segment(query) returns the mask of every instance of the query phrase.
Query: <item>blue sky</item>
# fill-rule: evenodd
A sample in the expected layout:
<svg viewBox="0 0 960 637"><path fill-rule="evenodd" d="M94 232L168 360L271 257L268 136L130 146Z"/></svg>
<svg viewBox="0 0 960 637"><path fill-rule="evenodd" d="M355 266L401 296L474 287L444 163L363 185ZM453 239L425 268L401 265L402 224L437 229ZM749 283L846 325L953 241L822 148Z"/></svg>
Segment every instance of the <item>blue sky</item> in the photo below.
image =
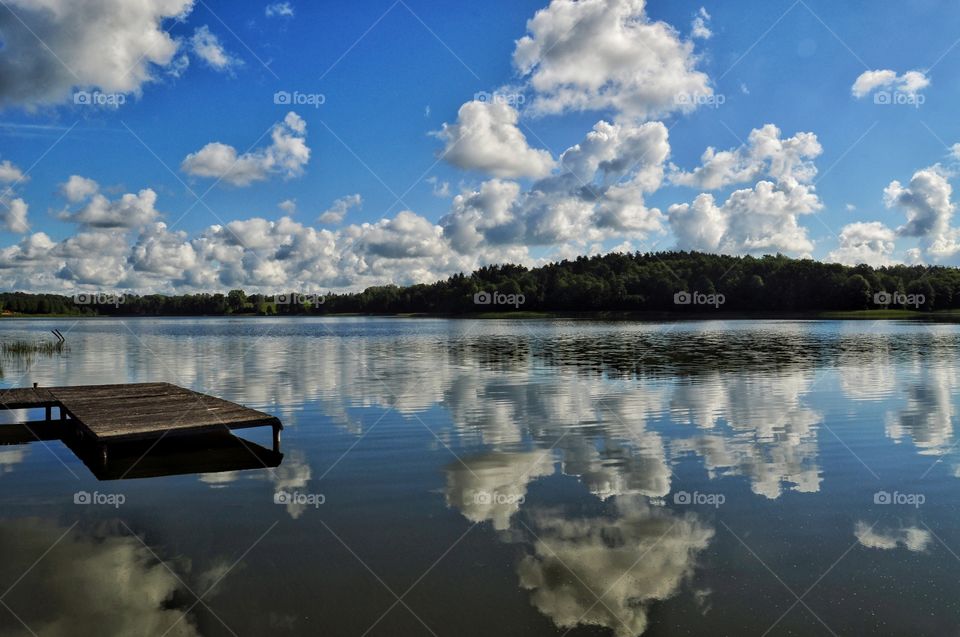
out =
<svg viewBox="0 0 960 637"><path fill-rule="evenodd" d="M738 254L775 252L855 263L958 263L960 232L952 226L958 91L960 13L944 0L899 3L802 1L740 2L610 0L492 1L483 5L415 0L362 2L133 0L11 0L0 11L0 214L0 264L4 289L181 291L229 289L358 288L377 283L428 281L490 262L517 261L528 263L611 250L692 249ZM276 103L277 93L298 94L306 103Z"/></svg>

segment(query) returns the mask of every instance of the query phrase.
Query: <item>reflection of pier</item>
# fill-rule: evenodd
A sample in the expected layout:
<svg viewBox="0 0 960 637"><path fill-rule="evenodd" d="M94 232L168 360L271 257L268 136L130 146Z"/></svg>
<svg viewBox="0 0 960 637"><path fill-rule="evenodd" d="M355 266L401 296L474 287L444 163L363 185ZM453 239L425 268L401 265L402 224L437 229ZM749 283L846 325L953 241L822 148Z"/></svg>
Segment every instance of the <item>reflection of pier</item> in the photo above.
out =
<svg viewBox="0 0 960 637"><path fill-rule="evenodd" d="M224 400L166 383L11 389L0 392L0 409L45 409L45 421L0 426L0 445L19 444L47 440L61 440L76 453L99 479L135 478L188 473L207 473L279 466L282 456L279 448L282 425L277 417ZM273 431L273 450L232 436L229 430L270 425ZM59 421L52 418L52 408L58 408Z"/></svg>

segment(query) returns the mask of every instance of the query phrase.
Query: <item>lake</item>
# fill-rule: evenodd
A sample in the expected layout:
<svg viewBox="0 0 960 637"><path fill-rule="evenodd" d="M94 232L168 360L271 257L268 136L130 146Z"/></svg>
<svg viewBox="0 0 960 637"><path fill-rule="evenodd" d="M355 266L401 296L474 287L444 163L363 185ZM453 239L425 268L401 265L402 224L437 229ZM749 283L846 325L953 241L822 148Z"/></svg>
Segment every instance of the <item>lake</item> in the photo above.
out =
<svg viewBox="0 0 960 637"><path fill-rule="evenodd" d="M183 475L99 482L69 447L57 440L0 447L0 636L447 635L939 635L956 633L960 617L955 585L960 568L960 459L954 427L960 362L960 326L919 322L741 321L659 323L371 318L244 319L10 320L0 321L0 339L43 338L55 327L65 334L70 351L57 357L2 358L3 387L167 381L269 412L284 421L281 465L232 471L205 471L203 461ZM270 446L270 430L236 432L252 444ZM4 411L5 423L39 415Z"/></svg>

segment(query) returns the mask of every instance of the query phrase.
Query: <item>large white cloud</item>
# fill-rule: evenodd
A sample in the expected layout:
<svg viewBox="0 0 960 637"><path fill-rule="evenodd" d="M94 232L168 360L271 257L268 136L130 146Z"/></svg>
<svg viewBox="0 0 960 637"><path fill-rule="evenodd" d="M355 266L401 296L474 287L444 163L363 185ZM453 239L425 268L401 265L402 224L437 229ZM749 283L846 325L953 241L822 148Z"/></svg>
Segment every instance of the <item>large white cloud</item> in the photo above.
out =
<svg viewBox="0 0 960 637"><path fill-rule="evenodd" d="M286 116L283 121L275 124L271 131L271 144L249 152L240 153L232 146L218 142L211 142L198 151L187 155L181 165L181 170L194 176L220 179L236 186L243 187L276 175L288 178L301 176L312 152L306 144L306 124L300 116L291 111Z"/></svg>
<svg viewBox="0 0 960 637"><path fill-rule="evenodd" d="M855 265L863 263L877 267L894 263L893 255L895 248L895 232L880 222L854 222L843 227L839 236L840 246L828 254L826 260L851 265Z"/></svg>
<svg viewBox="0 0 960 637"><path fill-rule="evenodd" d="M60 214L62 219L97 228L131 228L144 226L156 220L160 213L156 208L157 194L150 188L144 188L135 194L128 193L115 200L111 200L100 192L98 184L94 181L74 174L69 180L60 186L61 194L72 204L83 203L82 207L74 211L66 210Z"/></svg>
<svg viewBox="0 0 960 637"><path fill-rule="evenodd" d="M541 177L548 175L555 164L548 151L531 148L518 126L518 113L511 105L498 101L475 101L462 104L455 124L445 124L437 134L445 143L442 157L457 167L468 170L478 170L500 178Z"/></svg>
<svg viewBox="0 0 960 637"><path fill-rule="evenodd" d="M960 251L958 240L958 230L950 226L955 208L952 199L952 187L949 182L950 174L937 164L914 173L908 185L904 186L897 180L892 181L884 191L884 202L888 208L900 208L905 212L908 222L896 229L900 236L920 238L927 254L935 258L948 257Z"/></svg>
<svg viewBox="0 0 960 637"><path fill-rule="evenodd" d="M665 162L670 152L667 129L661 122L652 122L640 125L609 123L601 120L582 142L563 151L556 173L534 183L529 190L522 190L517 183L495 180L485 182L478 189L456 196L450 213L440 220L445 235L458 251L469 253L483 246L532 245L550 245L574 242L581 245L617 236L642 237L662 229L662 216L659 210L648 208L644 202L644 193L655 191L663 180Z"/></svg>
<svg viewBox="0 0 960 637"><path fill-rule="evenodd" d="M672 183L709 190L713 190L735 184L753 182L764 174L779 181L788 178L807 183L817 174L813 162L823 151L815 133L800 132L789 138L782 138L780 129L771 123L760 128L752 130L746 144L731 150L719 151L709 146L701 157L702 165L689 172L675 170L670 176Z"/></svg>
<svg viewBox="0 0 960 637"><path fill-rule="evenodd" d="M611 109L628 117L648 118L694 108L695 101L683 97L713 95L708 76L695 68L698 61L691 42L683 41L674 28L663 22L651 21L645 12L645 0L552 0L548 7L540 10L527 23L528 34L517 42L513 57L514 65L522 76L528 79L536 94L530 106L532 112L543 114L602 109Z"/></svg>
<svg viewBox="0 0 960 637"><path fill-rule="evenodd" d="M155 68L170 65L180 46L169 34L162 23L192 10L193 0L7 0L0 14L0 32L3 42L0 52L0 106L18 105L29 108L66 101L74 87L98 88L104 92L137 93L143 84L155 78Z"/></svg>
<svg viewBox="0 0 960 637"><path fill-rule="evenodd" d="M724 253L786 253L808 257L814 247L805 228L799 224L799 216L816 212L823 207L811 182L817 174L813 161L823 150L814 133L799 133L785 140L776 126L769 124L751 132L748 142L736 149L718 152L709 147L702 157L702 165L690 172L674 169L670 176L672 183L707 189L717 189L762 178L750 188L739 189L731 193L722 204L718 204L713 194L702 193L690 204L674 204L668 208L669 221L679 248Z"/></svg>
<svg viewBox="0 0 960 637"><path fill-rule="evenodd" d="M675 204L668 209L669 222L680 248L730 254L746 253L767 254L779 252L804 256L809 255L815 246L807 235L807 230L799 224L798 216L815 212L822 206L812 187L789 180L779 185L765 180L757 183L753 188L737 190L721 205L717 205L712 194L702 194L691 204Z"/></svg>

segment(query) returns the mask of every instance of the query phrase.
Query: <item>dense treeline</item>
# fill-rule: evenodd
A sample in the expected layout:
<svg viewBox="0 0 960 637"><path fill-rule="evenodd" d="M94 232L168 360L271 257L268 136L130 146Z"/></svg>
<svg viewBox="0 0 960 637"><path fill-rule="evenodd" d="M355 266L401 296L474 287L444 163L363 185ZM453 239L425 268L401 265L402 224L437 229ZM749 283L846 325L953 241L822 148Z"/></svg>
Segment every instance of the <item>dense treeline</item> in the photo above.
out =
<svg viewBox="0 0 960 637"><path fill-rule="evenodd" d="M124 315L328 314L343 313L422 313L455 314L492 311L671 311L798 312L905 307L922 310L960 308L960 268L903 265L875 268L865 265L853 267L782 256L737 257L690 252L660 252L581 257L531 269L516 265L486 266L469 275L459 274L432 284L372 287L357 293L306 296L294 293L272 297L235 290L225 294L115 296L105 293L74 297L45 294L0 293L0 309L7 313L28 314Z"/></svg>

